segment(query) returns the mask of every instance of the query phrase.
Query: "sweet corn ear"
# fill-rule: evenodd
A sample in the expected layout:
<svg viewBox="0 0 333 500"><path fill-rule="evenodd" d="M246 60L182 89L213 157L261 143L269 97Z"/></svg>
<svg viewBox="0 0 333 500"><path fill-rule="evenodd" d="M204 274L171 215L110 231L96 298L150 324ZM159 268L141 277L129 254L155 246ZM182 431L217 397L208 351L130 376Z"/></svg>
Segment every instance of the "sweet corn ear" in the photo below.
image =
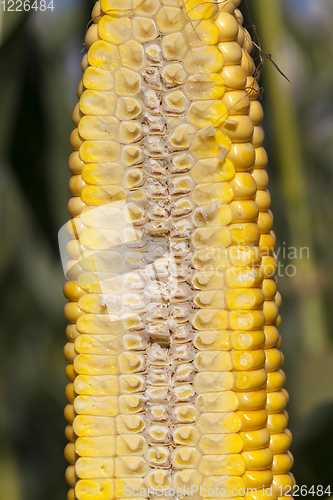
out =
<svg viewBox="0 0 333 500"><path fill-rule="evenodd" d="M277 262L266 167L268 159L264 148L263 115L251 52L252 42L238 7L240 0L209 1L147 0L101 0L95 3L85 41L88 51L82 62L83 77L78 87L78 103L73 111L72 154L68 163L71 171L69 213L72 218L66 227L66 261L65 307L67 343L64 350L67 377L65 417L67 421L65 458L70 464L66 471L70 500L106 500L167 495L170 488L203 498L217 490L223 497L273 499L285 495L294 482L285 407L288 402L278 328L281 298L276 285Z"/></svg>

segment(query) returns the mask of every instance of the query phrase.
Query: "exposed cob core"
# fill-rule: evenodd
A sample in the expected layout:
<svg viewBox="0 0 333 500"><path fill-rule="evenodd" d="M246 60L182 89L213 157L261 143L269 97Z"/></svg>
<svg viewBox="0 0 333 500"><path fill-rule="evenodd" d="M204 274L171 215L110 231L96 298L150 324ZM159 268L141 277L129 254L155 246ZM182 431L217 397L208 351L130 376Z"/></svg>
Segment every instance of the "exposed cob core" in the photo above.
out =
<svg viewBox="0 0 333 500"><path fill-rule="evenodd" d="M210 1L196 0L102 0L95 5L86 38L88 53L82 60L83 79L78 88L79 102L73 113L75 128L70 138L74 153L70 156L71 188L68 254L65 315L69 322L65 352L69 382L66 391L67 446L64 454L70 464L65 475L71 487L67 499L90 500L168 497L275 499L286 494L286 486L293 486L292 458L288 450L291 438L284 409L288 399L281 364L278 308L281 300L276 288L273 222L266 170L267 156L263 148L262 111L251 53L252 43L237 7L241 0Z"/></svg>

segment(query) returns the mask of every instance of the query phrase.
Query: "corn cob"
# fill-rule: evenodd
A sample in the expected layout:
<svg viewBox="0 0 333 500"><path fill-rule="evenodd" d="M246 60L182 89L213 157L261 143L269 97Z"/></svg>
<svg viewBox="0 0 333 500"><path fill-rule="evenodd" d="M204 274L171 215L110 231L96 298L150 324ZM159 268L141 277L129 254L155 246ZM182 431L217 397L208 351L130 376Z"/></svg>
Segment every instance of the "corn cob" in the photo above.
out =
<svg viewBox="0 0 333 500"><path fill-rule="evenodd" d="M278 498L294 480L289 471L293 461L287 451L290 440L284 408L287 400L281 363L278 308L280 300L271 266L276 270L275 243L266 170L267 156L263 148L262 113L251 54L252 42L242 23L238 0L213 1L143 0L102 0L95 5L85 42L89 52L82 59L83 78L78 87L79 102L73 113L72 154L68 165L71 171L68 234L68 253L65 315L69 323L66 332L68 342L65 347L68 404L65 409L67 445L64 455L70 464L66 472L70 500L103 500L141 496L152 498L154 490L193 488L196 497Z"/></svg>

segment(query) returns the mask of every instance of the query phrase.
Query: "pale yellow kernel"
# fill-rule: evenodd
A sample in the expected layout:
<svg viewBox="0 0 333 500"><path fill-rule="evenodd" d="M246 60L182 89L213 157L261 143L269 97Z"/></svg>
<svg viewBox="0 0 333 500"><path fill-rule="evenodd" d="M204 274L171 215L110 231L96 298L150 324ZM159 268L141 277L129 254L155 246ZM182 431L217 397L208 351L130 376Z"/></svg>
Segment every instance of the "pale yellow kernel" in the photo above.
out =
<svg viewBox="0 0 333 500"><path fill-rule="evenodd" d="M182 29L184 25L184 19L183 14L181 9L176 7L162 7L157 14L156 19L158 25L161 32L166 33L174 31L178 31Z"/></svg>
<svg viewBox="0 0 333 500"><path fill-rule="evenodd" d="M137 434L125 434L116 438L116 456L127 455L142 455L146 451L147 445L146 440L141 435Z"/></svg>
<svg viewBox="0 0 333 500"><path fill-rule="evenodd" d="M92 45L88 53L88 61L90 65L110 70L115 69L120 66L121 62L118 47L115 45L106 41L100 40Z"/></svg>
<svg viewBox="0 0 333 500"><path fill-rule="evenodd" d="M225 331L204 331L199 333L195 336L194 343L195 347L200 350L205 350L209 349L214 350L226 350L230 349L230 345L229 332ZM196 296L201 296L202 294L213 293L222 293L220 292L201 292Z"/></svg>
<svg viewBox="0 0 333 500"><path fill-rule="evenodd" d="M121 159L125 166L129 166L135 164L141 163L142 159L142 151L140 147L141 146L137 146L133 145L131 146L124 146L122 150Z"/></svg>
<svg viewBox="0 0 333 500"><path fill-rule="evenodd" d="M231 242L231 238L230 231L228 227L212 227L208 227L202 228L195 230L192 240L195 248L202 248L208 246L214 248L225 248L229 246Z"/></svg>
<svg viewBox="0 0 333 500"><path fill-rule="evenodd" d="M255 180L257 184L258 189L260 189L265 190L268 186L269 182L269 178L266 170L258 168L254 168L252 171L252 175Z"/></svg>
<svg viewBox="0 0 333 500"><path fill-rule="evenodd" d="M183 60L188 49L184 36L180 33L174 33L163 37L162 44L163 53L165 58L171 60Z"/></svg>
<svg viewBox="0 0 333 500"><path fill-rule="evenodd" d="M198 20L200 21L206 19L215 19L218 14L219 10L219 2L215 1L207 0L185 0L184 4L184 9L187 17L192 21Z"/></svg>
<svg viewBox="0 0 333 500"><path fill-rule="evenodd" d="M219 75L215 73L210 75L204 74L190 75L187 80L184 86L184 89L189 98L194 100L201 99L217 99L221 98L224 94L225 90L225 86L223 78Z"/></svg>
<svg viewBox="0 0 333 500"><path fill-rule="evenodd" d="M115 86L116 92L120 95L134 95L138 93L141 89L140 82L140 76L135 72L126 68L122 68L115 71Z"/></svg>
<svg viewBox="0 0 333 500"><path fill-rule="evenodd" d="M230 475L235 476L239 476L243 474L245 470L245 462L241 455L237 454L232 454L228 455L207 455L202 458L199 465L198 470L200 472L205 476L228 476Z"/></svg>
<svg viewBox="0 0 333 500"><path fill-rule="evenodd" d="M230 353L226 351L203 351L196 354L194 363L198 371L206 373L208 369L212 372L218 372L227 371L232 369L232 365ZM203 383L203 380L201 376L201 382L199 385ZM202 392L209 392L207 391L199 391ZM213 389L214 393L216 391Z"/></svg>
<svg viewBox="0 0 333 500"><path fill-rule="evenodd" d="M75 443L75 449L76 453L80 456L87 457L111 457L115 455L115 436L98 436L96 437L78 437Z"/></svg>
<svg viewBox="0 0 333 500"><path fill-rule="evenodd" d="M117 138L118 132L118 122L115 118L106 116L85 116L80 120L79 127L79 132L81 137L86 140L107 141L113 140Z"/></svg>
<svg viewBox="0 0 333 500"><path fill-rule="evenodd" d="M196 209L193 215L193 222L195 227L218 226L225 225L231 222L232 219L230 207L226 204L221 204L218 202L210 205L206 205L203 207Z"/></svg>
<svg viewBox="0 0 333 500"><path fill-rule="evenodd" d="M255 161L256 156L256 152L252 144L248 143L234 143L236 144L231 144L230 148L226 156L233 164L237 172L238 171L248 171L253 165Z"/></svg>
<svg viewBox="0 0 333 500"><path fill-rule="evenodd" d="M245 91L238 90L240 91L229 91L224 94L222 101L225 105L230 115L244 115L248 113L250 105L250 101Z"/></svg>
<svg viewBox="0 0 333 500"><path fill-rule="evenodd" d="M251 76L254 74L255 70L255 66L254 62L252 58L249 54L245 49L242 49L242 58L241 65L245 72L246 72L247 76Z"/></svg>
<svg viewBox="0 0 333 500"><path fill-rule="evenodd" d="M115 462L115 478L124 477L144 477L148 469L148 465L142 457L128 456L126 457L116 457Z"/></svg>
<svg viewBox="0 0 333 500"><path fill-rule="evenodd" d="M230 139L234 143L242 143L250 141L252 138L254 129L252 120L248 116L244 115L233 115L230 110L228 119L223 123L222 123L221 127L224 132Z"/></svg>
<svg viewBox="0 0 333 500"><path fill-rule="evenodd" d="M176 472L173 478L173 483L175 488L183 490L185 487L185 489L189 487L196 486L198 487L201 484L202 480L202 476L196 471L189 469L181 471L177 472Z"/></svg>
<svg viewBox="0 0 333 500"><path fill-rule="evenodd" d="M157 38L158 34L157 28L155 22L151 19L143 17L135 17L133 20L133 34L137 41L141 43L146 43L153 40Z"/></svg>
<svg viewBox="0 0 333 500"><path fill-rule="evenodd" d="M208 20L199 20L186 24L185 29L185 34L186 40L190 47L196 47L212 45L216 45L218 41L219 33L218 29L214 21Z"/></svg>
<svg viewBox="0 0 333 500"><path fill-rule="evenodd" d="M133 5L132 0L101 0L101 7L103 11L104 12L112 16L120 16L128 14L132 11L133 7Z"/></svg>
<svg viewBox="0 0 333 500"><path fill-rule="evenodd" d="M121 183L123 168L117 164L109 163L89 163L84 166L82 173L82 177L85 182L89 184L99 184L104 185L117 184Z"/></svg>
<svg viewBox="0 0 333 500"><path fill-rule="evenodd" d="M219 130L216 130L216 134L209 136L201 136L200 133L196 135L191 146L191 150L197 158L217 158L222 148L226 148L228 150L230 146L230 140L227 135L223 133Z"/></svg>
<svg viewBox="0 0 333 500"><path fill-rule="evenodd" d="M84 73L83 78L83 83L85 88L92 90L113 90L113 78L112 73L108 70L103 69L89 66Z"/></svg>
<svg viewBox="0 0 333 500"><path fill-rule="evenodd" d="M201 456L199 452L196 448L190 447L179 447L173 451L172 456L172 460L173 466L177 469L196 468L199 462Z"/></svg>
<svg viewBox="0 0 333 500"><path fill-rule="evenodd" d="M80 156L82 160L88 163L94 162L100 163L117 160L119 153L119 145L117 142L109 141L103 141L99 142L95 141L85 141L82 145L80 149Z"/></svg>
<svg viewBox="0 0 333 500"><path fill-rule="evenodd" d="M199 418L197 422L197 426L200 431L203 435L210 434L218 433L222 434L233 433L237 432L241 430L241 420L239 416L235 413L203 413Z"/></svg>
<svg viewBox="0 0 333 500"><path fill-rule="evenodd" d="M219 307L224 308L224 292L222 291L206 291L204 292L200 292L195 295L193 300L196 305L201 308L217 308Z"/></svg>
<svg viewBox="0 0 333 500"><path fill-rule="evenodd" d="M118 45L125 42L131 38L131 20L126 17L118 18L106 15L100 19L98 26L98 30L100 38L104 40L112 43Z"/></svg>
<svg viewBox="0 0 333 500"><path fill-rule="evenodd" d="M236 200L231 202L229 206L231 210L233 222L243 222L256 221L258 218L259 211L257 206L253 200L248 200Z"/></svg>
<svg viewBox="0 0 333 500"><path fill-rule="evenodd" d="M117 395L119 392L119 386L118 382L117 377L110 375L90 376L92 375L80 375L76 377L74 382L74 386L76 393L81 395L96 396L108 396Z"/></svg>
<svg viewBox="0 0 333 500"><path fill-rule="evenodd" d="M234 65L239 65L241 61L242 57L242 52L241 48L238 44L237 42L231 42L233 41L229 42L221 42L217 44L218 47L221 51L223 55L224 63L225 66Z"/></svg>
<svg viewBox="0 0 333 500"><path fill-rule="evenodd" d="M115 484L115 496L117 499L126 498L126 494L128 494L128 488L130 488L130 492L137 488L146 498L149 492L145 493L146 487L144 480L141 478L128 478L124 479L122 478L118 478L114 480Z"/></svg>
<svg viewBox="0 0 333 500"><path fill-rule="evenodd" d="M94 500L98 498L101 500L110 500L114 498L114 479L82 479L77 482L75 486L75 497L79 500Z"/></svg>
<svg viewBox="0 0 333 500"><path fill-rule="evenodd" d="M81 112L86 115L112 115L114 111L116 100L116 96L111 92L103 92L96 90L86 90L81 96L79 104Z"/></svg>
<svg viewBox="0 0 333 500"><path fill-rule="evenodd" d="M139 122L130 121L128 122L122 122L120 126L119 133L119 141L124 144L128 144L132 142L135 142L142 138L142 132L141 123Z"/></svg>
<svg viewBox="0 0 333 500"><path fill-rule="evenodd" d="M231 14L233 14L235 9L235 4L236 4L235 0L224 0L224 1L219 3L219 11L222 12L227 12Z"/></svg>
<svg viewBox="0 0 333 500"><path fill-rule="evenodd" d="M220 73L225 83L226 87L233 89L237 89L244 90L246 86L247 80L246 74L242 67L237 65L232 66L224 66Z"/></svg>
<svg viewBox="0 0 333 500"><path fill-rule="evenodd" d="M264 116L263 113L263 109L261 104L258 100L255 100L251 101L249 116L255 125L260 125L260 124L263 120Z"/></svg>
<svg viewBox="0 0 333 500"><path fill-rule="evenodd" d="M243 445L242 440L238 434L210 434L202 437L199 443L199 448L204 455L213 453L220 454L228 454L239 453L242 449Z"/></svg>
<svg viewBox="0 0 333 500"><path fill-rule="evenodd" d="M188 104L188 100L185 96L182 91L171 91L173 92L166 93L163 98L163 109L168 113L181 114L185 112Z"/></svg>
<svg viewBox="0 0 333 500"><path fill-rule="evenodd" d="M236 172L234 178L230 181L230 185L233 190L235 200L246 200L250 198L254 198L256 194L257 189L256 184L253 178L250 173L244 172Z"/></svg>
<svg viewBox="0 0 333 500"><path fill-rule="evenodd" d="M204 128L213 125L217 128L227 117L227 110L223 103L219 100L209 101L211 100L205 100L203 101L196 101L191 105L187 115L190 122L199 128Z"/></svg>
<svg viewBox="0 0 333 500"><path fill-rule="evenodd" d="M186 73L183 68L182 64L176 63L173 64L165 65L163 69L161 74L163 81L167 86L169 88L182 84L185 81L186 77Z"/></svg>
<svg viewBox="0 0 333 500"><path fill-rule="evenodd" d="M217 73L222 69L223 65L223 56L220 50L215 46L209 46L205 47L200 47L192 48L184 58L184 65L188 72L194 74L199 73Z"/></svg>
<svg viewBox="0 0 333 500"><path fill-rule="evenodd" d="M102 315L86 314L88 315L81 316L77 322L77 326L78 330L82 333L101 334L118 334L123 331L123 327L117 316L113 316L110 314L106 315ZM96 360L87 355L89 357L86 359L86 355L81 355L76 358L78 364L82 362L82 369L86 370L83 364L86 360L87 363L91 360L92 364L101 362L103 367L105 363L110 363L109 370L116 370L117 365L113 358L108 359L108 358ZM85 371L81 373L86 373Z"/></svg>
<svg viewBox="0 0 333 500"><path fill-rule="evenodd" d="M222 310L208 309L203 309L195 313L191 321L193 325L196 329L207 330L217 330L226 329L228 326L228 316L227 312Z"/></svg>
<svg viewBox="0 0 333 500"><path fill-rule="evenodd" d="M122 347L120 340L116 336L102 335L104 336L83 335L81 334L75 341L75 348L78 353L97 354L117 354L121 351ZM83 306L88 300L93 301L100 301L102 296L93 294L86 294L80 299Z"/></svg>
<svg viewBox="0 0 333 500"><path fill-rule="evenodd" d="M135 13L139 15L140 16L153 16L157 11L160 5L159 0L147 0L143 1L141 0L133 0L134 10L135 8Z"/></svg>
<svg viewBox="0 0 333 500"><path fill-rule="evenodd" d="M92 24L87 30L86 32L85 39L85 45L88 50L93 44L99 40L98 32L98 28L96 24Z"/></svg>
<svg viewBox="0 0 333 500"><path fill-rule="evenodd" d="M195 133L195 129L189 125L183 124L175 128L169 136L168 139L172 147L172 151L178 151L188 149L193 140L194 135Z"/></svg>
<svg viewBox="0 0 333 500"><path fill-rule="evenodd" d="M140 432L144 429L145 425L144 421L142 416L138 415L121 415L116 417L117 433L121 435L121 434L134 433Z"/></svg>
<svg viewBox="0 0 333 500"><path fill-rule="evenodd" d="M226 12L220 12L218 16L215 20L217 26L219 31L219 41L221 42L234 41L237 37L239 29L239 26L236 19L230 14Z"/></svg>
<svg viewBox="0 0 333 500"><path fill-rule="evenodd" d="M137 42L133 40L129 40L129 41L125 43L120 45L119 48L121 59L124 65L130 68L139 69L143 67L144 63L144 53L142 45Z"/></svg>
<svg viewBox="0 0 333 500"><path fill-rule="evenodd" d="M83 457L80 457L75 464L75 469L77 476L81 479L100 479L109 478L114 476L114 458Z"/></svg>
<svg viewBox="0 0 333 500"><path fill-rule="evenodd" d="M206 205L213 202L218 201L222 203L229 203L232 198L232 192L230 184L226 182L221 183L211 183L199 184L194 190L192 195L193 199L198 206Z"/></svg>
<svg viewBox="0 0 333 500"><path fill-rule="evenodd" d="M228 181L232 179L235 173L233 165L229 160L221 161L212 158L212 159L199 160L195 165L192 171L192 174L197 181L215 182Z"/></svg>

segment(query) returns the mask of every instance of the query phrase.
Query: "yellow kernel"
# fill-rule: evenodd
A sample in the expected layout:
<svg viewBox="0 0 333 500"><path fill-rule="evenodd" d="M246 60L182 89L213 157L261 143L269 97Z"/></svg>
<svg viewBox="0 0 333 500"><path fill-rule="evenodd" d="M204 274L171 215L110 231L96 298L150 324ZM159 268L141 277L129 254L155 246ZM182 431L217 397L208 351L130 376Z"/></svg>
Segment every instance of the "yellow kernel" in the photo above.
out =
<svg viewBox="0 0 333 500"><path fill-rule="evenodd" d="M94 66L109 70L117 68L121 63L118 47L115 45L106 41L100 40L93 44L88 53L88 61L91 66Z"/></svg>
<svg viewBox="0 0 333 500"><path fill-rule="evenodd" d="M191 23L186 24L185 29L185 34L186 40L190 47L197 47L211 45L216 45L218 41L219 33L218 29L214 21L208 20L198 20Z"/></svg>
<svg viewBox="0 0 333 500"><path fill-rule="evenodd" d="M293 457L290 452L288 452L279 454L273 456L273 461L271 471L272 469L273 474L284 474L289 472L292 467L294 462Z"/></svg>
<svg viewBox="0 0 333 500"><path fill-rule="evenodd" d="M188 72L194 74L199 73L217 73L222 69L223 65L223 56L221 52L217 47L213 46L207 46L205 47L200 47L192 48L184 58L184 66Z"/></svg>
<svg viewBox="0 0 333 500"><path fill-rule="evenodd" d="M140 76L135 72L126 68L122 68L115 71L115 86L116 92L120 95L133 95L137 94L140 90Z"/></svg>
<svg viewBox="0 0 333 500"><path fill-rule="evenodd" d="M68 443L65 448L64 451L64 456L67 462L71 464L74 464L76 459L75 447L74 443Z"/></svg>
<svg viewBox="0 0 333 500"><path fill-rule="evenodd" d="M220 12L218 16L215 20L217 26L219 31L219 41L221 42L234 41L237 37L239 29L239 26L236 19L230 14L226 12Z"/></svg>
<svg viewBox="0 0 333 500"><path fill-rule="evenodd" d="M224 94L222 101L227 108L229 114L234 115L243 114L247 114L250 105L250 101L245 91L240 90L238 91L229 91Z"/></svg>
<svg viewBox="0 0 333 500"><path fill-rule="evenodd" d="M184 25L184 21L183 14L181 9L176 7L162 7L159 11L156 17L156 20L160 30L162 33L166 33L174 31L178 31L182 29Z"/></svg>
<svg viewBox="0 0 333 500"><path fill-rule="evenodd" d="M108 70L91 66L89 66L85 71L83 77L83 84L86 89L95 90L113 90L113 78L111 72Z"/></svg>
<svg viewBox="0 0 333 500"><path fill-rule="evenodd" d="M249 451L242 452L241 455L245 461L246 466L246 470L251 471L256 471L260 470L269 469L272 465L274 458L271 451L267 448L265 449Z"/></svg>
<svg viewBox="0 0 333 500"><path fill-rule="evenodd" d="M159 0L147 0L144 2L141 0L133 0L134 10L135 8L135 13L140 16L153 16L157 11L160 5L160 4Z"/></svg>
<svg viewBox="0 0 333 500"><path fill-rule="evenodd" d="M223 55L224 63L225 66L234 65L239 65L242 59L242 50L238 43L234 41L224 41L226 42L221 42L217 44L218 47L221 51Z"/></svg>
<svg viewBox="0 0 333 500"><path fill-rule="evenodd" d="M198 20L200 21L206 19L215 19L219 11L219 7L218 2L213 1L209 0L187 0L184 4L186 16L192 21Z"/></svg>
<svg viewBox="0 0 333 500"><path fill-rule="evenodd" d="M155 22L151 19L143 17L135 17L133 20L133 34L137 41L141 43L146 43L153 40L157 38L158 32Z"/></svg>
<svg viewBox="0 0 333 500"><path fill-rule="evenodd" d="M265 409L259 409L261 410L247 411L238 411L237 414L241 420L241 429L243 432L247 432L255 430L260 429L266 425L267 419L267 413Z"/></svg>
<svg viewBox="0 0 333 500"><path fill-rule="evenodd" d="M100 20L98 26L98 31L100 38L104 40L112 43L118 45L125 42L130 39L131 35L131 21L129 18L123 17L120 19L108 15L104 15Z"/></svg>
<svg viewBox="0 0 333 500"><path fill-rule="evenodd" d="M233 164L237 172L238 171L246 171L250 170L253 165L255 161L256 153L254 147L249 143L244 143L240 144L231 144L230 148L226 156L226 158L230 160Z"/></svg>
<svg viewBox="0 0 333 500"><path fill-rule="evenodd" d="M247 79L246 74L242 67L237 65L232 66L224 66L220 73L225 83L226 87L231 89L235 89L244 90L246 86Z"/></svg>
<svg viewBox="0 0 333 500"><path fill-rule="evenodd" d="M254 128L252 122L248 116L244 115L234 115L230 112L228 118L222 125L221 128L231 140L233 142L240 142L242 143L250 141L253 135Z"/></svg>
<svg viewBox="0 0 333 500"><path fill-rule="evenodd" d="M223 78L219 75L215 73L210 75L204 74L190 75L187 80L184 86L184 89L189 98L194 100L203 99L217 99L221 98L224 94L225 90L225 86Z"/></svg>
<svg viewBox="0 0 333 500"><path fill-rule="evenodd" d="M187 52L188 48L184 36L180 33L174 33L163 37L162 46L164 56L166 59L177 60L182 60Z"/></svg>
<svg viewBox="0 0 333 500"><path fill-rule="evenodd" d="M144 63L144 53L142 45L137 42L133 40L130 40L120 45L119 48L121 59L124 65L130 68L139 69L143 67Z"/></svg>
<svg viewBox="0 0 333 500"><path fill-rule="evenodd" d="M266 448L270 442L270 435L267 429L263 428L264 429L253 430L246 432L240 432L240 436L244 442L243 451L257 450L262 448Z"/></svg>

